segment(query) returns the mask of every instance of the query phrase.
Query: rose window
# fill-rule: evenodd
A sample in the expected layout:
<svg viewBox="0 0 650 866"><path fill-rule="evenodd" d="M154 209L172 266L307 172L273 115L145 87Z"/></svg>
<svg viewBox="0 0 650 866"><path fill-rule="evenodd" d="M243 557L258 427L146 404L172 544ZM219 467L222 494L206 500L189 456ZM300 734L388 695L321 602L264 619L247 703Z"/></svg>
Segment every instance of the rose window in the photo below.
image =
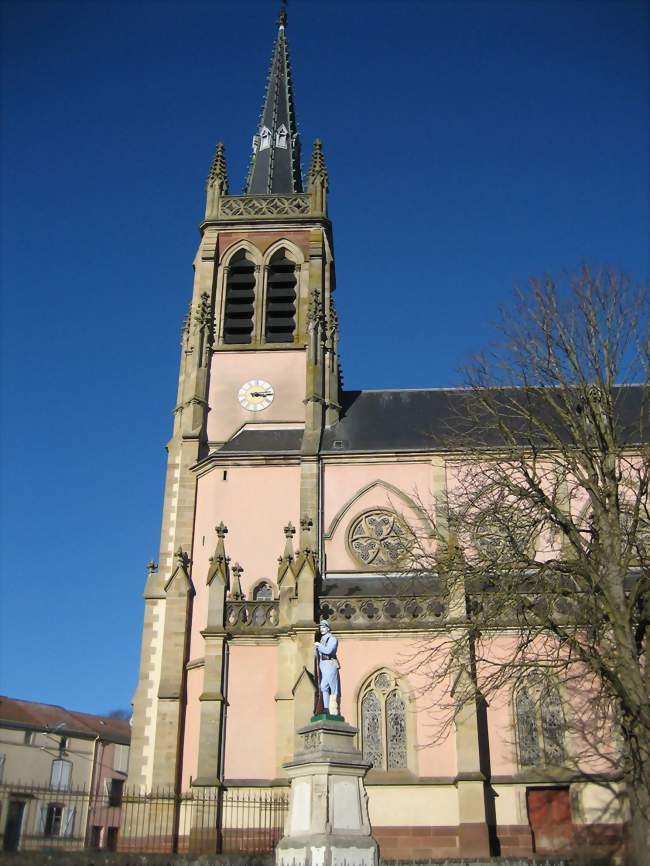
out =
<svg viewBox="0 0 650 866"><path fill-rule="evenodd" d="M348 542L350 550L356 559L365 566L385 567L398 564L408 551L407 542L408 533L402 522L394 513L384 510L373 510L362 515L353 522L348 533Z"/></svg>

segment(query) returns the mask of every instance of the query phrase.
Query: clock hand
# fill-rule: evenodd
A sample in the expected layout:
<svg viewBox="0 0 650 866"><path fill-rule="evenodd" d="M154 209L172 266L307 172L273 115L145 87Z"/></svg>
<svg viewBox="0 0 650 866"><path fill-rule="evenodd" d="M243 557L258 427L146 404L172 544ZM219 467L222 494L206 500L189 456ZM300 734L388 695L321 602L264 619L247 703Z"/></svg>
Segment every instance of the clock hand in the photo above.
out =
<svg viewBox="0 0 650 866"><path fill-rule="evenodd" d="M250 396L253 397L260 397L271 396L273 392L271 391L267 391L261 392L257 391L253 391Z"/></svg>

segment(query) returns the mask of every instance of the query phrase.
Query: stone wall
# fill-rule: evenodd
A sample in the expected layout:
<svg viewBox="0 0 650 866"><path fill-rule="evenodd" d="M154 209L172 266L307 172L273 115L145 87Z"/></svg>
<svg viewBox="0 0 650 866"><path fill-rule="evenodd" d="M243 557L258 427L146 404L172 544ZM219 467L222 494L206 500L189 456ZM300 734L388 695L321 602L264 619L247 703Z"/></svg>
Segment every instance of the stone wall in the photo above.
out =
<svg viewBox="0 0 650 866"><path fill-rule="evenodd" d="M30 852L6 853L0 852L0 866L63 866L274 866L274 858L272 854L260 855L177 855L113 853L98 851L61 851L57 852L34 851ZM455 858L442 860L421 859L423 860L380 861L380 866L388 866L392 863L401 863L401 866L439 866L571 866L570 861L543 857L536 859L505 859L501 858L476 860Z"/></svg>
<svg viewBox="0 0 650 866"><path fill-rule="evenodd" d="M274 858L272 854L247 855L243 854L202 855L141 854L86 850L76 851L63 851L35 851L11 853L0 853L0 866L273 866Z"/></svg>

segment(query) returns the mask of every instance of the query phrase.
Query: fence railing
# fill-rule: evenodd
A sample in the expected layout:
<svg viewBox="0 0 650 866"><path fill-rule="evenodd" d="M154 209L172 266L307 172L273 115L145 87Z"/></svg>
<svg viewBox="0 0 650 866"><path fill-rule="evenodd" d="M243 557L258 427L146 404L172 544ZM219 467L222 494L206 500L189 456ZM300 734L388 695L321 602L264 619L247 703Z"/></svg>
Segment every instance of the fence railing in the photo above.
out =
<svg viewBox="0 0 650 866"><path fill-rule="evenodd" d="M126 792L123 798L119 850L132 852L225 853L238 852L259 853L272 851L282 836L288 808L288 794L281 792L239 791L221 790L206 788L178 794L161 789L146 795Z"/></svg>
<svg viewBox="0 0 650 866"><path fill-rule="evenodd" d="M288 794L284 791L240 790L208 788L195 788L182 793L160 788L145 794L133 789L90 791L85 788L65 789L40 785L0 783L0 850L71 849L92 848L140 853L195 853L272 852L283 833L288 807Z"/></svg>

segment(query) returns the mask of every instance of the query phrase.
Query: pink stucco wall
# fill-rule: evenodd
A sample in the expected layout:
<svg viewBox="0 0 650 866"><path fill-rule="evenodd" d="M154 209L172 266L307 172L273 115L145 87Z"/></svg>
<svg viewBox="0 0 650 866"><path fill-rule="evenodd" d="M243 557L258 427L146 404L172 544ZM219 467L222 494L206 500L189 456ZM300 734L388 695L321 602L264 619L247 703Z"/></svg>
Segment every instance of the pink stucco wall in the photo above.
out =
<svg viewBox="0 0 650 866"><path fill-rule="evenodd" d="M422 525L421 515L409 500L421 500L426 510L431 511L432 466L427 459L404 463L345 463L329 464L324 467L323 482L325 547L328 571L358 570L358 564L349 555L346 548L346 534L351 521L360 513L373 506L389 508L402 515L407 523L417 531ZM348 505L335 527L334 523L339 511ZM398 491L375 482L386 482ZM362 493L368 485L374 486Z"/></svg>
<svg viewBox="0 0 650 866"><path fill-rule="evenodd" d="M107 828L120 826L121 812L120 807L112 807L108 805L107 786L112 779L120 780L126 784L127 780L127 773L116 769L116 744L102 741L96 745L96 755L92 787L92 791L94 798L93 807L88 819L88 825L102 827L104 845Z"/></svg>
<svg viewBox="0 0 650 866"><path fill-rule="evenodd" d="M275 738L276 734L277 649L271 646L245 646L233 644L230 651L227 701L225 775L227 779L273 779L276 774Z"/></svg>
<svg viewBox="0 0 650 866"><path fill-rule="evenodd" d="M245 593L263 577L275 586L277 571L277 559L283 552L285 540L283 528L290 520L297 527L299 520L300 468L297 464L284 466L233 466L228 469L227 480L223 480L223 466L218 467L199 479L198 485L192 573L196 592L192 623L191 658L201 657L203 653L203 640L199 632L205 627L207 614L207 587L205 583L209 566L209 559L213 556L217 540L215 526L222 520L229 531L225 539L226 553L231 559L231 564L239 563L244 569L241 579Z"/></svg>
<svg viewBox="0 0 650 866"><path fill-rule="evenodd" d="M402 685L406 686L411 698L408 709L411 723L408 728L409 736L415 728L416 744L415 762L417 774L421 776L454 776L456 772L455 744L453 735L436 736L442 717L436 714L436 706L439 702L435 692L427 688L422 675L407 673L416 648L412 639L391 638L363 639L341 636L338 653L341 665L342 697L342 711L347 720L358 726L358 698L360 690L374 672L385 667L397 674L402 674Z"/></svg>
<svg viewBox="0 0 650 866"><path fill-rule="evenodd" d="M306 370L306 355L304 350L295 349L286 351L226 352L215 352L212 356L209 393L208 437L211 442L224 442L245 424L280 422L304 423L305 415L304 399ZM259 412L252 412L242 408L237 397L241 385L252 379L262 379L274 387L274 399L270 406Z"/></svg>

